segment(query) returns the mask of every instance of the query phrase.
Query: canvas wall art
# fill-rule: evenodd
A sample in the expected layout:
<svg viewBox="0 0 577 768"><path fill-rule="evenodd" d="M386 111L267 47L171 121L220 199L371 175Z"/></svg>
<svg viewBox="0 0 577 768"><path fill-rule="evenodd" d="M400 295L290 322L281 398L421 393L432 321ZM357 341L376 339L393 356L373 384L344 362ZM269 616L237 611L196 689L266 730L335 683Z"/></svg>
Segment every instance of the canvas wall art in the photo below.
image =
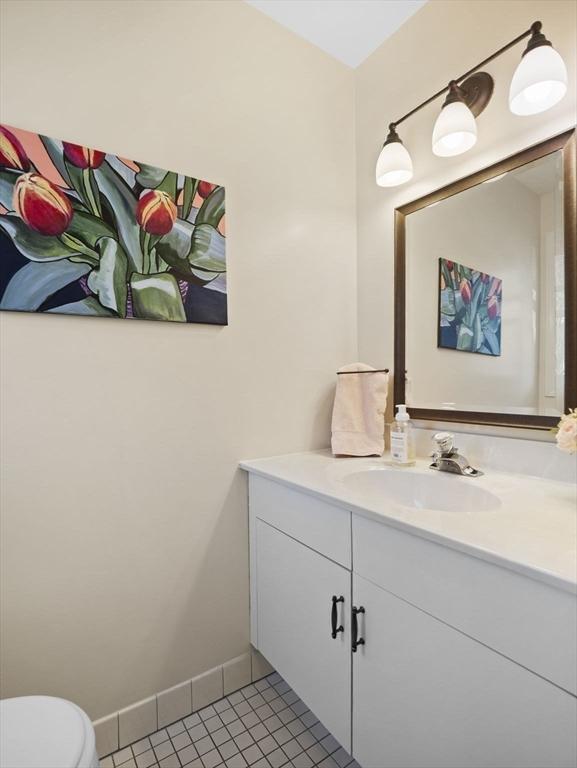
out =
<svg viewBox="0 0 577 768"><path fill-rule="evenodd" d="M100 151L7 126L0 126L0 309L7 310L226 325L227 319L225 192L223 186Z"/></svg>
<svg viewBox="0 0 577 768"><path fill-rule="evenodd" d="M495 356L501 355L501 328L502 280L496 277L440 257L439 262L439 310L438 347Z"/></svg>

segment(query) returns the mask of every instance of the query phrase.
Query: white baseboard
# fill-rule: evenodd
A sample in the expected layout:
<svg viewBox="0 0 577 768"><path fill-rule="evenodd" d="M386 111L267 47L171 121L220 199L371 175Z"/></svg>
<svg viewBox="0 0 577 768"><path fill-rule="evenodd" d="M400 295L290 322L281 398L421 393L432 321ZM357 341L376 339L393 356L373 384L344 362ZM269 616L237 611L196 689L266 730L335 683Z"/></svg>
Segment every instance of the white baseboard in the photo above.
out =
<svg viewBox="0 0 577 768"><path fill-rule="evenodd" d="M119 711L99 719L93 723L95 729L97 750L99 757L103 757L141 739L174 722L181 719L231 693L275 671L262 655L251 647L250 651L200 675L131 705Z"/></svg>

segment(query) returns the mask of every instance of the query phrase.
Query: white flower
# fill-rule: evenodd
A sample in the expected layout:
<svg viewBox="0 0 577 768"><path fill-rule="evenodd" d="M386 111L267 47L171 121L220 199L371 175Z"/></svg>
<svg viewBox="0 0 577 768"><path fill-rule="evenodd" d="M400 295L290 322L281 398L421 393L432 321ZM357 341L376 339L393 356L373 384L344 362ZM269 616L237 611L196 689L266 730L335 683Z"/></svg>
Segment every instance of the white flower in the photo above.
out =
<svg viewBox="0 0 577 768"><path fill-rule="evenodd" d="M574 410L562 416L558 426L558 430L556 435L557 445L561 451L572 454L577 452L577 411Z"/></svg>

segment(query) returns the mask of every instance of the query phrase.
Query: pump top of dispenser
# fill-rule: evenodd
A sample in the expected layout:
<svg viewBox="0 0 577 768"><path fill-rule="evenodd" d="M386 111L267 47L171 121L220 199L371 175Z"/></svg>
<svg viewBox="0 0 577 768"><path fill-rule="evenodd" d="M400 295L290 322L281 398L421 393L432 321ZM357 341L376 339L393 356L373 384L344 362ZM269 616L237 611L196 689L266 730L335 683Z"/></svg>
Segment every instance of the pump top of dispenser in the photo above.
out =
<svg viewBox="0 0 577 768"><path fill-rule="evenodd" d="M395 419L397 421L410 421L410 416L406 409L406 404L396 404L397 412Z"/></svg>

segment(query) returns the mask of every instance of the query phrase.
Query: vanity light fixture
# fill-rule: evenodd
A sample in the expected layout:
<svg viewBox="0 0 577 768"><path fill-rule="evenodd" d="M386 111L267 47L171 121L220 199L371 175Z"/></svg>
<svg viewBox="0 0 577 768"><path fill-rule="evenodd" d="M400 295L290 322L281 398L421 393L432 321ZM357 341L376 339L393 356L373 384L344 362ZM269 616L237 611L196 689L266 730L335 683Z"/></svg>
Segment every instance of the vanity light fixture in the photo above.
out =
<svg viewBox="0 0 577 768"><path fill-rule="evenodd" d="M477 129L474 115L467 104L465 91L453 80L449 85L449 91L439 115L435 123L432 136L432 149L434 154L441 157L454 156L465 152L477 142ZM491 92L492 90L492 77L491 79Z"/></svg>
<svg viewBox="0 0 577 768"><path fill-rule="evenodd" d="M542 26L541 22L535 22L531 28L531 37L514 74L511 83L509 97L510 110L515 114L523 116L535 114L545 111L557 103L564 97L567 90L567 71L563 59L541 31Z"/></svg>
<svg viewBox="0 0 577 768"><path fill-rule="evenodd" d="M433 154L443 157L455 156L467 151L476 143L477 135L476 117L485 109L492 96L494 84L492 76L480 69L529 36L527 47L512 79L509 97L510 110L515 114L530 115L544 111L560 101L567 91L567 72L563 59L541 32L542 23L537 21L527 30L411 110L399 119L389 124L389 132L378 158L376 168L376 182L379 186L392 187L408 182L413 176L412 160L397 133L397 126L447 92L446 99L434 125L432 140Z"/></svg>
<svg viewBox="0 0 577 768"><path fill-rule="evenodd" d="M376 171L376 181L379 186L386 187L390 187L399 185L411 179L413 174L413 167L411 158L397 133L395 123L389 124L389 132L385 141L377 162Z"/></svg>

